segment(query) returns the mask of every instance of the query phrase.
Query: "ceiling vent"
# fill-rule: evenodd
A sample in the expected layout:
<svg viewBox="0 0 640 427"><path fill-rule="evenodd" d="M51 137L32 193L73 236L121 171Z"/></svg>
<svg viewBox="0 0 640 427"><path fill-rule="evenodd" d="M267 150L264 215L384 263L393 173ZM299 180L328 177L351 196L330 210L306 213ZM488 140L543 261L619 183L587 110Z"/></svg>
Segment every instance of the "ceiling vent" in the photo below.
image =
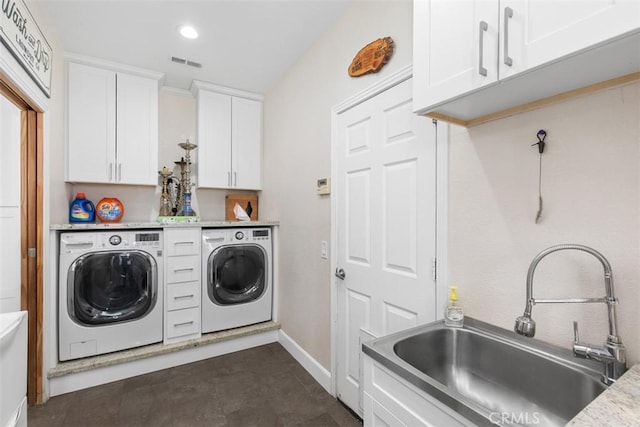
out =
<svg viewBox="0 0 640 427"><path fill-rule="evenodd" d="M172 55L171 60L171 61L176 63L185 65L197 68L202 68L202 64L201 64L197 62L177 57L173 56Z"/></svg>

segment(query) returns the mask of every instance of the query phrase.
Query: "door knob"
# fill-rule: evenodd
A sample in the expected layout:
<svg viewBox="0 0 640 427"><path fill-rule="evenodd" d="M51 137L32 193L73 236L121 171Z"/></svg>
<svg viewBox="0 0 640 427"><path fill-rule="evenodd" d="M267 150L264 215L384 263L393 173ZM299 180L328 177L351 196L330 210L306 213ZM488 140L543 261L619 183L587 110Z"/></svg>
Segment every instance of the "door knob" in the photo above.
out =
<svg viewBox="0 0 640 427"><path fill-rule="evenodd" d="M335 276L342 280L344 280L346 276L346 275L345 271L341 268L337 268L335 274Z"/></svg>

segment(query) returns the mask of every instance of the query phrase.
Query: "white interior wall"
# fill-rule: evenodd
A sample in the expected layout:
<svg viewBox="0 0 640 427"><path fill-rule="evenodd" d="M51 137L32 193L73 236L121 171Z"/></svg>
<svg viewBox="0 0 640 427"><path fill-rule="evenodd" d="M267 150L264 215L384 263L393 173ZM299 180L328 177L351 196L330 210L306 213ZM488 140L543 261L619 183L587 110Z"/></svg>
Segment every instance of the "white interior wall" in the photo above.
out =
<svg viewBox="0 0 640 427"><path fill-rule="evenodd" d="M411 63L412 49L412 1L398 1L356 1L340 21L317 42L314 46L265 97L264 153L264 189L262 193L261 213L280 221L280 250L279 311L282 330L323 366L330 370L331 360L331 348L330 289L332 277L329 260L320 258L321 241L330 241L330 197L316 195L316 180L331 176L331 108L370 86L381 79ZM396 45L395 53L388 64L378 73L356 78L349 77L347 71L349 64L358 51L370 42L385 36L393 37Z"/></svg>
<svg viewBox="0 0 640 427"><path fill-rule="evenodd" d="M593 247L607 257L612 266L616 296L621 300L618 309L619 334L627 347L630 364L640 361L640 318L637 313L640 300L639 228L640 224L639 148L640 140L640 83L592 94L526 113L467 129L452 126L450 141L450 160L449 271L451 283L455 283L467 315L510 329L524 310L526 276L530 262L538 252L552 245L563 243L578 243ZM534 277L534 298L604 297L603 266L588 254L564 251L549 255L541 261ZM568 348L573 342L572 320L579 320L581 340L596 344L603 344L608 330L605 304L577 305L534 305L533 318L537 323L537 338ZM538 202L539 153L532 145L540 128L548 132L542 167L543 214L539 224L534 223Z"/></svg>

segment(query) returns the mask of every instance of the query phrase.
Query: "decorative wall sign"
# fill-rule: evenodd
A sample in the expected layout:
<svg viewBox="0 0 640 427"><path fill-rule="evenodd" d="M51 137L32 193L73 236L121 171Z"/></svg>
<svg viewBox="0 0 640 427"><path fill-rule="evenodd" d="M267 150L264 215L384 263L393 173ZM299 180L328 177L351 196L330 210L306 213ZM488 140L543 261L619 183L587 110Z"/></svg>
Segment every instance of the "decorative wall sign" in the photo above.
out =
<svg viewBox="0 0 640 427"><path fill-rule="evenodd" d="M2 6L0 16L0 40L29 74L46 96L50 98L51 79L52 49L45 38L23 0L2 0Z"/></svg>
<svg viewBox="0 0 640 427"><path fill-rule="evenodd" d="M354 77L358 77L371 72L378 72L390 59L394 52L395 44L391 37L384 37L376 40L370 43L359 51L354 58L351 63L348 70L350 76Z"/></svg>

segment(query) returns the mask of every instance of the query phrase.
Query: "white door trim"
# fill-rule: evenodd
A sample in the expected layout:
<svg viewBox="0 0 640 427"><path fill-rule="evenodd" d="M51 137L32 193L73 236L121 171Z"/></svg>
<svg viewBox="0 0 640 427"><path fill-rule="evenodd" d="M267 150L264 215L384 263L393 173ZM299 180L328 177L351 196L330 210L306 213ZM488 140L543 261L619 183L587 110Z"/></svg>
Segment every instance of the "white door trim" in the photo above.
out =
<svg viewBox="0 0 640 427"><path fill-rule="evenodd" d="M437 138L436 153L437 157L436 200L436 221L437 225L436 236L436 250L438 261L436 287L437 317L442 318L444 304L446 300L447 278L447 254L448 182L448 143L449 125L439 121L437 128ZM337 150L338 138L337 115L363 102L412 77L412 65L410 64L333 107L331 114L331 178L334 183L338 183L337 168ZM337 266L337 202L339 196L337 187L333 185L331 197L331 255L330 259L331 277L331 310L330 314L331 324L331 395L337 396L337 319L337 292L338 280L333 273Z"/></svg>

